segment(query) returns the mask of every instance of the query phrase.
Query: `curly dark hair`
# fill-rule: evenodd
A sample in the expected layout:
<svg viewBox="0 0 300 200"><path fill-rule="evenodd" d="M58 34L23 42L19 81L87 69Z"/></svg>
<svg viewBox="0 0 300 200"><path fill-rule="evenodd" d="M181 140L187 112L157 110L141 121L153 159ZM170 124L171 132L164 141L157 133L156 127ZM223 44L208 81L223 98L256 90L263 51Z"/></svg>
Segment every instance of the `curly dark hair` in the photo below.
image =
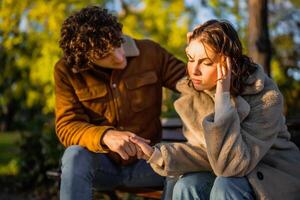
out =
<svg viewBox="0 0 300 200"><path fill-rule="evenodd" d="M248 84L246 82L247 78L256 71L257 65L247 56L243 54L243 49L237 33L231 24L231 23L225 20L210 20L199 26L194 30L189 38L189 42L192 40L196 39L207 45L211 49L218 54L226 56L231 58L232 65L231 80L231 84L230 91L233 96L239 95L243 93L244 89Z"/></svg>
<svg viewBox="0 0 300 200"><path fill-rule="evenodd" d="M96 6L90 6L85 8L84 8L68 17L63 23L61 30L61 36L59 44L63 51L65 59L69 67L75 67L79 69L91 67L93 65L89 59L91 51L99 58L104 57L108 53L114 48L120 47L123 42L122 35L122 24L118 22L117 18L111 14L106 9Z"/></svg>

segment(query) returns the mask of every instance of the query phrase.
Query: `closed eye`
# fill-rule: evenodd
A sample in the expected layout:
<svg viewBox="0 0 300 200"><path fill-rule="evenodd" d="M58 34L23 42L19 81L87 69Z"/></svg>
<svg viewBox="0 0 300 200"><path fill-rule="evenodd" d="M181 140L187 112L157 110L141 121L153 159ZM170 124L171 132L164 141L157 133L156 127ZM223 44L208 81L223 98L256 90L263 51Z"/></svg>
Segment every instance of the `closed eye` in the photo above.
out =
<svg viewBox="0 0 300 200"><path fill-rule="evenodd" d="M211 62L207 62L202 64L206 65L213 65L213 63Z"/></svg>

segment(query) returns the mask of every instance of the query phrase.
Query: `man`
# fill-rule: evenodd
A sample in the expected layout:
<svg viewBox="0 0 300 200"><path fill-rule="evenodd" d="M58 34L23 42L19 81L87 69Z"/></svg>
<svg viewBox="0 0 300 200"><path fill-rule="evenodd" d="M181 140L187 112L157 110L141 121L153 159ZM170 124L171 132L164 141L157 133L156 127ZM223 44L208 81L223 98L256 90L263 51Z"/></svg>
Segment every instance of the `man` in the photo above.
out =
<svg viewBox="0 0 300 200"><path fill-rule="evenodd" d="M119 186L134 187L159 186L163 184L164 178L154 173L150 166L143 160L137 160L140 150L136 145L130 142L130 137L136 137L152 144L159 142L161 138L161 129L160 117L163 86L175 90L175 84L185 73L184 64L171 55L157 44L148 40L135 40L127 36L122 36L122 26L115 17L108 13L106 9L94 6L85 8L67 18L62 25L60 44L64 54L63 58L59 60L55 67L56 121L56 132L61 142L67 147L62 159L62 167L60 199L78 199L83 200L92 198L92 188L94 187L104 190L113 189Z"/></svg>

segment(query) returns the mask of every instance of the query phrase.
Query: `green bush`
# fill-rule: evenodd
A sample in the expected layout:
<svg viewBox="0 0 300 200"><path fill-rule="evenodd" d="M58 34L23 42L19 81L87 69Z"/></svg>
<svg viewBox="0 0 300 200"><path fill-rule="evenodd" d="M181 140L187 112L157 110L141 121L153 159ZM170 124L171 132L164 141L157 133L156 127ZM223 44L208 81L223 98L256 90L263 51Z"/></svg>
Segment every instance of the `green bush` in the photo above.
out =
<svg viewBox="0 0 300 200"><path fill-rule="evenodd" d="M46 186L54 182L49 180L46 175L47 170L59 167L59 161L63 151L63 146L59 142L56 136L54 128L53 118L48 118L45 122L38 120L32 127L31 131L27 131L21 132L21 137L19 145L20 150L19 163L19 168L20 188L27 189L36 188L40 186Z"/></svg>

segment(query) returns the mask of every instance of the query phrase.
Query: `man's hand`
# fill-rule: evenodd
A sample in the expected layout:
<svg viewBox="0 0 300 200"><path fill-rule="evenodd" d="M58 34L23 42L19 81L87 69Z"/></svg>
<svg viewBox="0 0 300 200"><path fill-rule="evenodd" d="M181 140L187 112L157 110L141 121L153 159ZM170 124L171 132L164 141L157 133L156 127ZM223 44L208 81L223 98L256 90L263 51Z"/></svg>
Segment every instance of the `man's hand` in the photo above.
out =
<svg viewBox="0 0 300 200"><path fill-rule="evenodd" d="M146 142L144 143L149 143L150 141L140 137L131 132L127 131L108 130L104 135L102 138L102 143L107 146L110 150L119 154L124 160L128 160L130 158L129 157L137 155L137 148L140 148L130 141L130 137L135 137L142 141Z"/></svg>
<svg viewBox="0 0 300 200"><path fill-rule="evenodd" d="M147 160L150 158L154 151L154 148L152 147L147 143L143 140L140 139L140 137L131 137L130 140L137 145L138 145L141 151L141 153L139 150L138 155L139 160L141 158Z"/></svg>

